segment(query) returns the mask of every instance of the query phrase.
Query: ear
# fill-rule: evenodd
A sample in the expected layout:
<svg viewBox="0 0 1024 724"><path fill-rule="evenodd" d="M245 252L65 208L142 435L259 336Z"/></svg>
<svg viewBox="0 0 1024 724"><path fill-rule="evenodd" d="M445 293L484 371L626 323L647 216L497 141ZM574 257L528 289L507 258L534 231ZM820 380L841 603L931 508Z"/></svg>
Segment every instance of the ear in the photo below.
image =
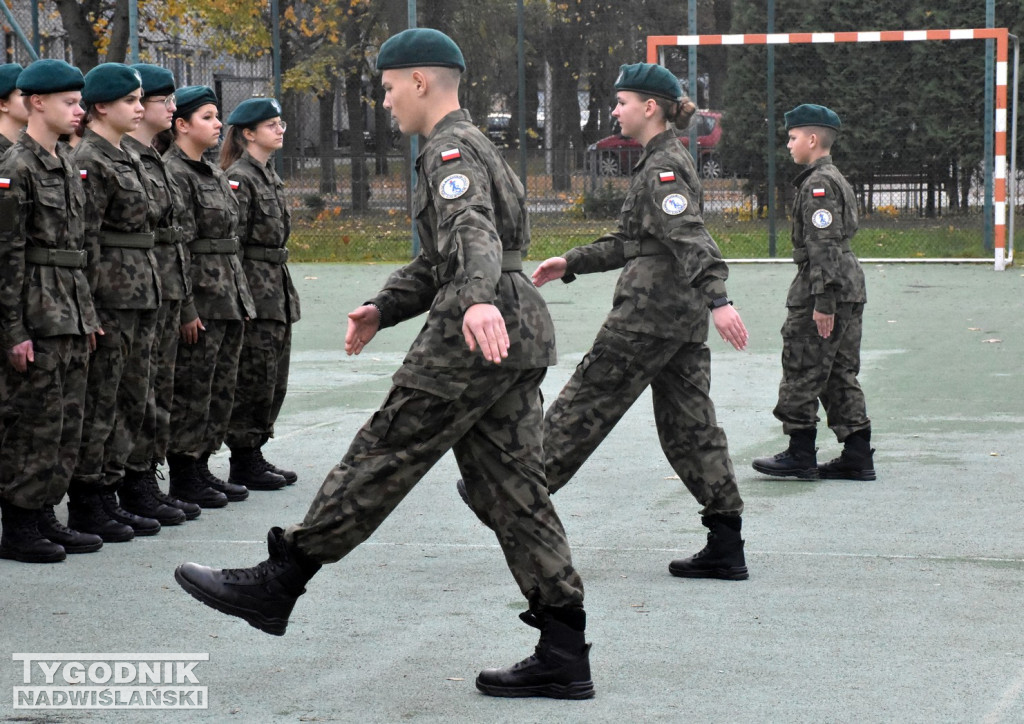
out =
<svg viewBox="0 0 1024 724"><path fill-rule="evenodd" d="M176 133L181 134L186 134L189 128L189 124L187 120L180 117L174 120L174 125Z"/></svg>
<svg viewBox="0 0 1024 724"><path fill-rule="evenodd" d="M420 70L417 69L412 71L411 76L414 86L419 95L424 95L429 88L428 76Z"/></svg>
<svg viewBox="0 0 1024 724"><path fill-rule="evenodd" d="M657 102L653 99L648 98L645 102L644 107L644 115L648 118L653 116L656 112L658 108Z"/></svg>
<svg viewBox="0 0 1024 724"><path fill-rule="evenodd" d="M242 137L245 143L251 143L255 141L255 133L252 129L244 128L242 130Z"/></svg>
<svg viewBox="0 0 1024 724"><path fill-rule="evenodd" d="M33 110L37 112L41 113L45 111L45 107L44 100L42 96L37 94L32 94L34 95L29 96L29 102Z"/></svg>

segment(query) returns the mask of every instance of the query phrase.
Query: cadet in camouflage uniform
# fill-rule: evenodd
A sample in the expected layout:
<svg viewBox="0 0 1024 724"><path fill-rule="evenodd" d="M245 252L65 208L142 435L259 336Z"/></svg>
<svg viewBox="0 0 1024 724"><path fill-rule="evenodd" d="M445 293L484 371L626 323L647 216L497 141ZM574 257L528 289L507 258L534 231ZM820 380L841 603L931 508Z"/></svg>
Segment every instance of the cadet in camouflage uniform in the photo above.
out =
<svg viewBox="0 0 1024 724"><path fill-rule="evenodd" d="M542 263L532 277L538 286L558 278L570 283L576 275L622 268L610 312L592 346L545 416L545 464L549 492L554 493L570 480L644 390L650 385L661 447L676 473L701 505L702 523L709 529L707 546L695 556L669 564L672 575L740 580L748 578L740 535L742 505L724 431L717 425L710 389L710 353L706 343L711 315L721 336L739 350L745 347L748 333L726 294L727 266L702 221L703 190L690 154L678 139L672 122L686 127L696 108L682 93L678 80L662 66L640 63L623 66L616 82L617 103L612 115L618 119L624 134L638 140L645 147L626 193L618 231Z"/></svg>
<svg viewBox="0 0 1024 724"><path fill-rule="evenodd" d="M2 514L0 557L27 562L63 561L65 554L97 551L103 544L99 537L71 530L57 521L53 508L65 495L80 444L90 343L100 328L86 274L85 228L85 194L78 173L58 144L58 135L69 132L83 112L79 104L84 80L80 71L60 60L37 60L18 77L18 86L31 104L27 129L0 163L0 339L7 358L0 366L0 507Z"/></svg>
<svg viewBox="0 0 1024 724"><path fill-rule="evenodd" d="M18 63L0 64L0 158L18 139L19 135L27 122L28 110L23 101L21 91L16 88L17 79L24 68Z"/></svg>
<svg viewBox="0 0 1024 724"><path fill-rule="evenodd" d="M86 221L86 245L90 255L90 285L104 332L90 361L81 449L69 490L69 526L99 535L107 542L128 541L136 535L154 535L161 529L158 520L133 514L121 506L114 492L120 488L122 503L144 498L145 488L123 486L124 466L143 420L149 388L149 366L160 296L160 286L153 254L155 221L140 159L120 146L124 133L136 127L143 113L139 73L120 63L104 63L87 73L82 97L86 107L86 131L71 155L82 175L90 212ZM167 520L169 524L183 521L183 516ZM145 506L129 505L134 510Z"/></svg>
<svg viewBox="0 0 1024 724"><path fill-rule="evenodd" d="M217 144L222 123L218 119L217 96L206 86L190 86L177 90L173 129L175 141L163 157L185 203L182 222L190 256L190 278L200 324L194 333L183 329L176 357L170 440L167 457L170 473L170 495L206 507L223 507L230 500L244 500L248 494L247 488L223 481L209 473L208 457L221 447L230 419L243 333L243 321L255 316L254 305L239 257L237 204L225 173L205 159L203 153Z"/></svg>
<svg viewBox="0 0 1024 724"><path fill-rule="evenodd" d="M260 490L277 489L297 480L296 473L275 467L263 457L261 447L272 435L287 389L293 323L300 318L299 300L286 263L290 218L282 182L270 162L271 154L282 147L285 128L279 103L273 98L252 98L241 103L228 117L229 128L222 146L220 164L227 172L239 206L239 234L243 247L243 266L256 306L256 318L246 322L234 403L226 441L231 451L229 482Z"/></svg>
<svg viewBox="0 0 1024 724"><path fill-rule="evenodd" d="M874 480L873 451L870 446L870 425L864 396L858 381L863 309L866 299L864 272L849 243L858 229L857 202L852 188L833 163L830 151L841 123L837 114L822 105L804 104L785 114L791 155L797 164L809 166L794 181L797 191L792 214L793 259L799 268L787 294L787 318L783 326L782 379L774 414L791 440L786 451L752 461L755 470L768 475L815 479ZM817 465L815 442L819 399L827 414L827 423L844 447L840 456L823 465Z"/></svg>
<svg viewBox="0 0 1024 724"><path fill-rule="evenodd" d="M340 463L330 472L301 524L269 531L270 559L253 568L221 571L186 562L175 571L178 582L198 600L270 633L283 635L291 609L320 564L338 561L370 536L428 470L451 448L463 472L477 481L472 495L489 510L505 558L531 608L523 619L543 632L535 655L513 668L485 670L477 679L478 689L495 696L592 697L581 580L573 567L563 528L548 498L543 473L540 384L555 355L553 328L543 300L520 270L530 240L523 185L458 103L458 83L465 62L455 42L434 29L411 29L394 36L381 46L377 62L386 94L384 102L405 134L421 133L427 137L418 160L414 210L423 250L415 260L392 274L377 297L350 313L345 351L358 355L379 329L427 312L425 324L393 379L394 385L382 406L360 430Z"/></svg>
<svg viewBox="0 0 1024 724"><path fill-rule="evenodd" d="M147 176L156 218L154 254L161 282L161 304L158 311L151 363L150 384L145 417L126 467L126 479L134 488L141 484L152 493L152 499L133 501L135 505L146 503L145 507L131 508L134 512L156 518L163 524L172 513L159 506L163 505L181 509L189 521L199 516L202 510L198 505L168 496L160 489L157 479L157 466L165 460L170 433L171 408L173 399L175 362L179 337L179 328L183 326L186 334L195 334L199 321L191 291L191 283L188 272L189 259L181 226L184 203L159 152L151 145L156 135L170 128L175 109L174 76L169 70L150 64L131 65L142 77L144 116L137 129L126 134L123 140L124 147L139 156Z"/></svg>

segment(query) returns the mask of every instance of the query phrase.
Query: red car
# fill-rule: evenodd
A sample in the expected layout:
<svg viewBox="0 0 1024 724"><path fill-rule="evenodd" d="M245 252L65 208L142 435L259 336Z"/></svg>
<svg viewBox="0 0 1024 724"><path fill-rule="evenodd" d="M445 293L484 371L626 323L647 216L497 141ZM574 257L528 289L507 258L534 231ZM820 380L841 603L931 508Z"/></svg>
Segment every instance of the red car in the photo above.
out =
<svg viewBox="0 0 1024 724"><path fill-rule="evenodd" d="M639 159L642 152L642 146L636 141L616 133L602 139L588 147L588 164L592 172L602 176L612 176L628 174ZM698 169L703 178L719 178L722 174L722 167L716 151L722 136L721 120L722 114L716 111L698 111L695 119L699 152L698 159ZM688 131L679 136L684 146L689 146L689 136Z"/></svg>

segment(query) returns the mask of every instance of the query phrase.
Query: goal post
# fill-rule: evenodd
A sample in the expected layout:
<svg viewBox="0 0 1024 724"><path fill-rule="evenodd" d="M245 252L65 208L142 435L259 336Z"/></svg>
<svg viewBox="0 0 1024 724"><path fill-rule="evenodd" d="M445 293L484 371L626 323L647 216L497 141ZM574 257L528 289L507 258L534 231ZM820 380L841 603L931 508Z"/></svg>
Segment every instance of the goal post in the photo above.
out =
<svg viewBox="0 0 1024 724"><path fill-rule="evenodd" d="M969 28L963 29L866 31L682 35L647 35L647 63L663 63L663 48L676 46L778 45L981 40L994 40L996 45L994 122L992 126L993 154L993 181L991 193L993 230L994 268L1001 271L1013 261L1014 193L1010 197L1008 210L1008 190L1014 192L1016 165L1016 136L1019 42L1006 28ZM1008 149L1007 130L1009 42L1014 40L1015 62L1013 66L1014 102L1013 135Z"/></svg>

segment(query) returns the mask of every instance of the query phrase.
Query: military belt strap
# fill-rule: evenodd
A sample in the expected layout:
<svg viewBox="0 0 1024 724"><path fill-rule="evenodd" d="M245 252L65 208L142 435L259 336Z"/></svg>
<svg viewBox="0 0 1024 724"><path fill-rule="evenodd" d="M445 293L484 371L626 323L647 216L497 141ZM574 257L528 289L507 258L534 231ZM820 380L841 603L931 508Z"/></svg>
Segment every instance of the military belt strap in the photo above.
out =
<svg viewBox="0 0 1024 724"><path fill-rule="evenodd" d="M73 268L85 268L87 264L87 253L83 250L71 250L36 247L27 247L24 253L26 262L37 265Z"/></svg>
<svg viewBox="0 0 1024 724"><path fill-rule="evenodd" d="M244 257L249 260L262 261L277 264L285 264L289 256L288 248L275 248L251 245L244 245L242 248Z"/></svg>
<svg viewBox="0 0 1024 724"><path fill-rule="evenodd" d="M523 269L522 262L522 251L518 249L503 251L501 269L501 273L520 271ZM447 262L432 267L432 272L435 280L439 286L449 283L452 279L454 275L447 272Z"/></svg>
<svg viewBox="0 0 1024 724"><path fill-rule="evenodd" d="M155 241L159 244L174 244L183 240L183 230L179 227L166 227L156 229L155 234Z"/></svg>
<svg viewBox="0 0 1024 724"><path fill-rule="evenodd" d="M108 231L102 231L100 238L101 246L106 247L146 249L152 249L155 243L155 234L152 232L144 232L132 233Z"/></svg>
<svg viewBox="0 0 1024 724"><path fill-rule="evenodd" d="M645 239L641 240L626 240L623 244L624 258L628 260L636 257L647 256L666 255L671 254L670 249L660 241L652 239Z"/></svg>
<svg viewBox="0 0 1024 724"><path fill-rule="evenodd" d="M792 253L793 261L799 264L808 260L808 253L806 248L794 248ZM852 251L849 240L842 240L839 245L840 250L844 253Z"/></svg>
<svg viewBox="0 0 1024 724"><path fill-rule="evenodd" d="M237 253L239 249L239 242L236 236L229 238L218 239L206 238L199 238L189 245L190 252L197 254L230 254Z"/></svg>

